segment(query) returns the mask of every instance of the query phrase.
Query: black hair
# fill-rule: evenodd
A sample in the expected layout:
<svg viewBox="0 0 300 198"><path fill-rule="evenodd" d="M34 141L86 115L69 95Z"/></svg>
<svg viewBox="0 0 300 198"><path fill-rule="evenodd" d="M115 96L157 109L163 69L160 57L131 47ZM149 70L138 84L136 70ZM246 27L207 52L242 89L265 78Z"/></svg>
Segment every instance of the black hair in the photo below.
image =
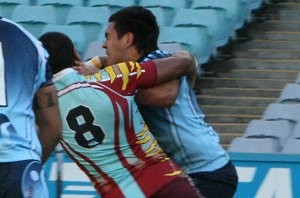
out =
<svg viewBox="0 0 300 198"><path fill-rule="evenodd" d="M60 71L73 65L74 65L75 58L74 51L74 46L72 40L66 35L62 33L58 32L49 32L44 34L38 39L42 42L42 43L45 49L48 51L49 55L49 63L52 69L53 73L56 73Z"/></svg>
<svg viewBox="0 0 300 198"><path fill-rule="evenodd" d="M141 6L130 6L122 9L110 16L109 22L114 22L115 24L114 26L118 36L120 38L125 34L129 32L133 33L134 37L133 43L136 47L139 53L145 56L158 48L157 44L159 33L159 28L156 19L155 15L149 10Z"/></svg>

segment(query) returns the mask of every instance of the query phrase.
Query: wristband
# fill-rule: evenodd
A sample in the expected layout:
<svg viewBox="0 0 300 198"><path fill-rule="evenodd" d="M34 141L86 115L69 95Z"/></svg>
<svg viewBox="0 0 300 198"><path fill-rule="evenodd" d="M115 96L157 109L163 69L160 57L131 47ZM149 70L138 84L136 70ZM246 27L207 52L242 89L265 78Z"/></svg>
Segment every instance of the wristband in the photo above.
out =
<svg viewBox="0 0 300 198"><path fill-rule="evenodd" d="M96 56L94 57L88 61L86 62L85 63L86 66L93 66L99 68L97 69L102 69L102 66L101 61L98 56Z"/></svg>

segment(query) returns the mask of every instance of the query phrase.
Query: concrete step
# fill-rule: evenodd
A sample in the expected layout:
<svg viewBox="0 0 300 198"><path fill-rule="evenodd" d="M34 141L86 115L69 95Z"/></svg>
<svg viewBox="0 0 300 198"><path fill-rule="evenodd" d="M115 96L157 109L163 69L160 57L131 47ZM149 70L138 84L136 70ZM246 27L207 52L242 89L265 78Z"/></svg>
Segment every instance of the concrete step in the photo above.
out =
<svg viewBox="0 0 300 198"><path fill-rule="evenodd" d="M250 69L246 70L240 69L242 70L231 70L230 72L224 73L218 73L218 77L236 78L240 77L241 78L256 78L283 79L297 79L299 73L298 71L282 70L266 70Z"/></svg>
<svg viewBox="0 0 300 198"><path fill-rule="evenodd" d="M270 21L265 21L262 23L256 23L252 25L249 29L250 32L257 31L257 30L262 31L282 31L295 32L299 32L300 25L300 21L294 21L288 20L290 21L276 20L268 20Z"/></svg>
<svg viewBox="0 0 300 198"><path fill-rule="evenodd" d="M276 60L272 59L257 59L254 57L250 58L236 58L228 60L221 60L215 61L205 67L208 70L214 71L218 73L219 72L228 72L235 69L250 69L269 70L282 70L299 71L300 73L300 59L295 59L291 60L287 59Z"/></svg>
<svg viewBox="0 0 300 198"><path fill-rule="evenodd" d="M205 77L198 80L197 79L197 84L201 85L202 88L216 88L216 87L220 88L224 87L231 88L249 88L270 89L281 89L288 83L292 83L296 80L278 79L265 79L245 78L211 78Z"/></svg>
<svg viewBox="0 0 300 198"><path fill-rule="evenodd" d="M250 30L253 39L264 40L276 41L277 40L284 41L288 41L299 42L300 38L300 30L296 32L291 32L283 30L281 31L264 31L264 32L257 30Z"/></svg>
<svg viewBox="0 0 300 198"><path fill-rule="evenodd" d="M288 40L275 40L261 39L263 40L255 39L253 40L245 43L241 43L241 44L235 47L235 51L239 51L253 49L267 49L286 50L300 50L300 33L298 42L297 40L290 41Z"/></svg>
<svg viewBox="0 0 300 198"><path fill-rule="evenodd" d="M275 102L276 102L277 98L254 97L246 97L248 96L242 97L222 96L199 95L198 95L197 98L198 104L201 105L215 105L234 106L254 107L265 107L269 104ZM243 110L242 108L241 111Z"/></svg>
<svg viewBox="0 0 300 198"><path fill-rule="evenodd" d="M251 49L247 51L237 52L234 53L237 58L251 58L255 57L257 59L267 59L280 60L284 59L293 60L300 60L300 50L287 50L269 49Z"/></svg>
<svg viewBox="0 0 300 198"><path fill-rule="evenodd" d="M279 15L279 19L284 21L293 20L300 20L300 10L300 6L298 6L298 8L299 10L295 9L296 10L284 10L280 11Z"/></svg>
<svg viewBox="0 0 300 198"><path fill-rule="evenodd" d="M231 144L222 144L221 142L221 147L222 145L223 149L227 151L230 145Z"/></svg>
<svg viewBox="0 0 300 198"><path fill-rule="evenodd" d="M273 12L278 12L284 10L299 10L300 8L300 4L299 0L297 0L293 1L281 2L277 4L269 4L265 7L265 11L268 12L275 13Z"/></svg>
<svg viewBox="0 0 300 198"><path fill-rule="evenodd" d="M206 118L205 119L208 123L212 122L225 123L249 123L251 120L256 119L261 119L262 116L260 115L250 115L236 114L238 115L232 114L206 114Z"/></svg>
<svg viewBox="0 0 300 198"><path fill-rule="evenodd" d="M265 89L245 88L201 88L201 84L198 89L199 89L197 93L201 95L201 94L206 95L224 96L241 97L245 96L252 97L269 97L278 98L282 90L283 89Z"/></svg>
<svg viewBox="0 0 300 198"><path fill-rule="evenodd" d="M266 108L268 104L265 106L233 106L235 105L228 106L224 105L226 104L214 105L200 104L200 107L202 111L206 114L215 114L219 113L226 114L238 114L257 115L262 115Z"/></svg>
<svg viewBox="0 0 300 198"><path fill-rule="evenodd" d="M208 123L220 134L222 134L235 133L239 135L243 135L247 126L248 126L248 123Z"/></svg>

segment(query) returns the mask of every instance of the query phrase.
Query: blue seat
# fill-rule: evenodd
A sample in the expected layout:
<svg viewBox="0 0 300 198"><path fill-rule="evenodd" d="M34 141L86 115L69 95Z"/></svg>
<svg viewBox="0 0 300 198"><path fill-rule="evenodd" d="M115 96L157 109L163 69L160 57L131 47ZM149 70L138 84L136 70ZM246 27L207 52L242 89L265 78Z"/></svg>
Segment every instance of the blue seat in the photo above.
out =
<svg viewBox="0 0 300 198"><path fill-rule="evenodd" d="M162 7L169 8L173 9L188 8L188 1L182 0L150 0L140 0L139 5L149 8L147 7Z"/></svg>
<svg viewBox="0 0 300 198"><path fill-rule="evenodd" d="M135 0L103 0L89 0L88 6L92 7L107 6L109 7L112 12L113 13L125 7L136 5Z"/></svg>
<svg viewBox="0 0 300 198"><path fill-rule="evenodd" d="M208 31L206 27L188 27L190 28L184 27L163 27L160 29L160 33L158 41L160 43L179 43L182 47L184 49L191 51L197 59L199 64L202 64L207 62L210 58L214 52L213 43L213 39L209 36ZM198 72L200 72L200 68L198 68Z"/></svg>
<svg viewBox="0 0 300 198"><path fill-rule="evenodd" d="M286 154L295 154L299 155L300 153L300 139L294 138L289 138L284 147L285 148L283 148L281 153Z"/></svg>
<svg viewBox="0 0 300 198"><path fill-rule="evenodd" d="M226 13L224 9L215 8L213 9L203 9L199 10L191 9L178 9L173 22L173 26L178 27L189 27L194 26L207 27L210 35L214 38L214 44L215 48L221 47L227 44L232 36L234 35L234 30L231 25L233 23L226 17Z"/></svg>
<svg viewBox="0 0 300 198"><path fill-rule="evenodd" d="M161 25L168 26L170 26L178 9L185 8L187 8L187 2L184 0L163 0L165 1L157 0L150 0L152 1L146 0L141 0L139 4L140 5L145 7L150 10L156 15L160 16L158 22L162 22Z"/></svg>
<svg viewBox="0 0 300 198"><path fill-rule="evenodd" d="M83 55L83 59L82 60L86 61L95 56L104 56L106 55L106 51L103 47L102 49L103 42L101 41L95 40L97 41L94 41L90 42L85 50Z"/></svg>
<svg viewBox="0 0 300 198"><path fill-rule="evenodd" d="M172 43L158 43L158 48L162 50L167 51L171 53L175 53L175 52L184 50L182 46L180 46L182 45L176 42Z"/></svg>
<svg viewBox="0 0 300 198"><path fill-rule="evenodd" d="M50 24L55 24L56 22L56 17L54 8L47 6L37 6L21 5L17 5L12 14L12 20L20 24L35 36L37 36L40 34L41 30L45 25Z"/></svg>
<svg viewBox="0 0 300 198"><path fill-rule="evenodd" d="M240 0L219 0L215 1L207 0L194 0L190 8L194 9L213 8L220 8L225 9L226 13L226 16L232 20L234 29L236 30L242 28L244 25L246 20L247 14L245 11L247 7L246 3L245 3Z"/></svg>
<svg viewBox="0 0 300 198"><path fill-rule="evenodd" d="M156 19L159 26L171 26L172 20L174 18L174 14L172 12L168 12L168 11L160 7L151 7L146 9L150 10L156 17Z"/></svg>
<svg viewBox="0 0 300 198"><path fill-rule="evenodd" d="M83 6L83 1L81 0L36 0L36 5L45 6L45 5L54 7L56 14L56 24L62 25L65 23L67 15L72 6Z"/></svg>
<svg viewBox="0 0 300 198"><path fill-rule="evenodd" d="M79 26L83 28L86 36L86 42L88 43L94 40L97 40L102 29L107 27L108 21L109 16L110 18L111 13L110 9L107 7L81 7L76 6L72 7L68 14L66 21L66 25L75 26Z"/></svg>
<svg viewBox="0 0 300 198"><path fill-rule="evenodd" d="M86 47L86 39L84 34L84 30L80 27L76 26L73 26L57 25L47 24L41 31L41 32L38 37L39 37L43 34L49 32L60 32L69 36L72 41L73 41L74 45L80 54L82 55Z"/></svg>
<svg viewBox="0 0 300 198"><path fill-rule="evenodd" d="M298 122L300 122L300 104L292 104L286 103L288 104L276 103L272 103L267 107L263 114L263 119L266 120L288 120L295 123Z"/></svg>
<svg viewBox="0 0 300 198"><path fill-rule="evenodd" d="M5 17L9 19L11 19L12 13L14 9L17 5L29 5L31 4L30 0L0 0L0 12L1 16Z"/></svg>
<svg viewBox="0 0 300 198"><path fill-rule="evenodd" d="M277 153L281 151L279 140L275 138L254 138L236 137L238 138L234 138L230 145L228 149L229 152L248 153Z"/></svg>
<svg viewBox="0 0 300 198"><path fill-rule="evenodd" d="M275 138L279 139L279 141L282 148L283 146L287 140L291 135L295 124L287 120L252 120L248 125L243 136L244 137L248 138L249 137L259 138L260 137L268 137Z"/></svg>
<svg viewBox="0 0 300 198"><path fill-rule="evenodd" d="M261 7L264 2L264 0L248 0L250 4L250 8L253 12L253 10L257 10L257 9L261 8Z"/></svg>
<svg viewBox="0 0 300 198"><path fill-rule="evenodd" d="M281 92L279 97L277 101L279 103L300 103L300 84L294 83L289 83L285 85L285 86Z"/></svg>

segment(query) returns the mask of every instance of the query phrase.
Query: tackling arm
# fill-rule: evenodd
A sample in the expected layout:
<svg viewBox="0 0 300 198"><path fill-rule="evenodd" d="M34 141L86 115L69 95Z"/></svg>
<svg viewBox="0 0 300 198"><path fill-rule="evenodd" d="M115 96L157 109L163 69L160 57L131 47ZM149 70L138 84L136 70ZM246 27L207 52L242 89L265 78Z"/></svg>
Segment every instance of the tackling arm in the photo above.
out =
<svg viewBox="0 0 300 198"><path fill-rule="evenodd" d="M61 138L61 122L59 109L58 105L58 101L57 92L53 84L49 86L43 87L39 90L35 96L35 100L34 109L36 116L36 122L38 126L39 136L41 142L42 148L42 163L45 163L48 158L51 154L60 140Z"/></svg>

